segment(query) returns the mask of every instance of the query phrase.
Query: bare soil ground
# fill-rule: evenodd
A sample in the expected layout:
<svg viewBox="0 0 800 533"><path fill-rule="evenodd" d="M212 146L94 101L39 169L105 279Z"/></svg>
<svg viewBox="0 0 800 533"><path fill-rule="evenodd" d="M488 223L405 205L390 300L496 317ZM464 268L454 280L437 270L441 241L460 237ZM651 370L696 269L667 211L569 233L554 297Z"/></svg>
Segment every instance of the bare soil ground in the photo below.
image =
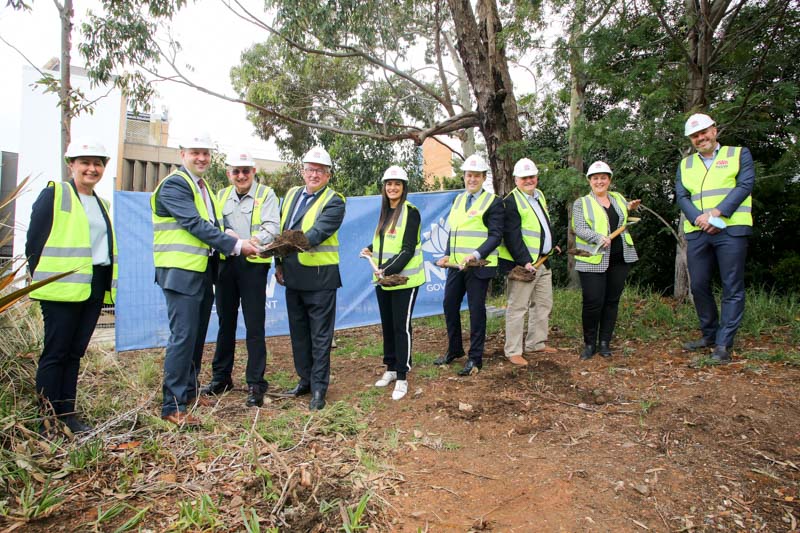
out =
<svg viewBox="0 0 800 533"><path fill-rule="evenodd" d="M482 373L468 378L455 376L464 359L437 371L429 359L445 351L446 337L441 329L422 325L415 328L415 351L425 354L410 376L409 396L397 403L391 400L391 387L377 391L372 385L383 371L379 356L380 328L370 327L337 332L327 415L301 418L286 442L280 442L280 421L292 413L305 413L307 399L274 400L260 410L245 408L242 387L221 397L215 406L196 408L207 424L203 430L187 434L156 426L159 445L143 454L130 483L120 485L120 478L132 475L125 442L137 442L136 432L104 444L110 457L100 468L73 475L67 504L48 517L27 523L7 521L6 526L33 531L91 530L100 500L106 508L119 500L149 511L138 527L158 532L176 524L179 502L208 493L220 508L219 523L208 530L244 531L240 508L254 508L264 523L276 523L281 531L339 531L352 504L367 490L373 495L362 523L377 531L797 531L800 514L800 367L739 359L725 367L689 368L690 354L682 351L678 339L656 344L622 341L612 358L579 362L573 339L554 333L550 340L560 353L528 355L529 367L513 367L502 355L502 333L489 335ZM288 338L268 339L271 356L267 375L273 386L291 384L293 375ZM332 424L354 412L363 426L356 432ZM768 339L741 339L740 349L770 348ZM136 352L120 355L118 364L135 372ZM244 357L238 354L235 372L242 376ZM235 443L217 449L214 444L232 436ZM157 398L151 398L148 410L157 414ZM209 368L213 346L208 346L205 362ZM270 432L253 430L267 424ZM113 526L131 515L123 513Z"/></svg>

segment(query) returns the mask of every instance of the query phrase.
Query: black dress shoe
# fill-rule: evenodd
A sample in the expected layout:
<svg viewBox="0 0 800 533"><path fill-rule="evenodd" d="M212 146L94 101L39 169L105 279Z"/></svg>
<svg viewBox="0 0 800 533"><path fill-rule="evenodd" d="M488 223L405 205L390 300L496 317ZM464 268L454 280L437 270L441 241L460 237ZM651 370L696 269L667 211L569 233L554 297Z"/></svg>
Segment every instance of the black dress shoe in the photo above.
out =
<svg viewBox="0 0 800 533"><path fill-rule="evenodd" d="M316 410L320 410L324 408L326 404L325 399L325 394L320 391L315 391L312 395L309 405L309 409L312 411Z"/></svg>
<svg viewBox="0 0 800 533"><path fill-rule="evenodd" d="M295 387L286 391L281 395L291 397L297 397L305 395L310 393L310 386L306 385L302 385L298 383Z"/></svg>
<svg viewBox="0 0 800 533"><path fill-rule="evenodd" d="M449 364L456 359L464 356L463 353L459 355L452 354L448 351L447 353L438 358L434 360L433 365L445 365Z"/></svg>
<svg viewBox="0 0 800 533"><path fill-rule="evenodd" d="M458 372L458 376L470 376L479 373L481 366L471 359L469 359L462 370Z"/></svg>
<svg viewBox="0 0 800 533"><path fill-rule="evenodd" d="M610 343L607 341L600 341L598 351L601 356L605 358L612 356L612 352L610 347Z"/></svg>
<svg viewBox="0 0 800 533"><path fill-rule="evenodd" d="M596 352L596 347L592 344L586 344L580 356L580 360L588 360L592 358Z"/></svg>
<svg viewBox="0 0 800 533"><path fill-rule="evenodd" d="M75 415L68 415L62 419L63 422L69 429L73 434L85 433L93 430L94 428L88 424L87 424Z"/></svg>
<svg viewBox="0 0 800 533"><path fill-rule="evenodd" d="M682 345L683 349L689 351L695 351L714 346L714 341L704 338L696 340L687 342Z"/></svg>
<svg viewBox="0 0 800 533"><path fill-rule="evenodd" d="M262 407L263 403L264 395L268 389L268 386L263 388L256 386L248 386L248 395L245 403L247 407Z"/></svg>
<svg viewBox="0 0 800 533"><path fill-rule="evenodd" d="M712 361L717 364L727 364L731 362L731 356L729 351L726 347L720 346L716 346L711 356Z"/></svg>
<svg viewBox="0 0 800 533"><path fill-rule="evenodd" d="M213 381L207 385L202 387L200 391L202 395L210 396L214 396L223 394L223 393L234 389L233 381L229 379L224 381Z"/></svg>

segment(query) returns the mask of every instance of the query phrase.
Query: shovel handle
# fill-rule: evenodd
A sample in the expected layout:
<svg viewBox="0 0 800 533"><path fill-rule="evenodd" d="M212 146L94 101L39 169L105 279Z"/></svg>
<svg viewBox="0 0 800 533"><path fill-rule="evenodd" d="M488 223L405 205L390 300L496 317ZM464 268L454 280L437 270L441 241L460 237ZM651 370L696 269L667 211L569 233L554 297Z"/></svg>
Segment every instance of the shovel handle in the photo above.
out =
<svg viewBox="0 0 800 533"><path fill-rule="evenodd" d="M372 256L363 254L361 254L360 257L367 259L375 274L377 275L379 271L379 269ZM378 276L381 277L383 276Z"/></svg>

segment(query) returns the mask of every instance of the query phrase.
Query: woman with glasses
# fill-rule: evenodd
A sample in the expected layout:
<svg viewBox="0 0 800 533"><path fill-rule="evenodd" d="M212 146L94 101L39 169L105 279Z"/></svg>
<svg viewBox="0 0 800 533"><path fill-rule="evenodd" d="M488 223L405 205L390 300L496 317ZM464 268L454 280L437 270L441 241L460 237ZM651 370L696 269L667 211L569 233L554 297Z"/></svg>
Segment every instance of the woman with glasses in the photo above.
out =
<svg viewBox="0 0 800 533"><path fill-rule="evenodd" d="M380 379L375 383L375 387L385 387L395 381L392 400L401 400L408 392L407 376L412 364L412 335L411 320L419 286L425 282L422 252L420 242L421 217L416 207L407 201L408 189L408 175L400 166L391 166L385 172L382 179L383 188L380 214L372 243L361 251L362 255L370 257L379 266L375 276L376 281L385 276L396 275L404 276L408 279L403 283L393 286L376 285L376 295L380 312L383 337L383 362L386 366L386 370Z"/></svg>

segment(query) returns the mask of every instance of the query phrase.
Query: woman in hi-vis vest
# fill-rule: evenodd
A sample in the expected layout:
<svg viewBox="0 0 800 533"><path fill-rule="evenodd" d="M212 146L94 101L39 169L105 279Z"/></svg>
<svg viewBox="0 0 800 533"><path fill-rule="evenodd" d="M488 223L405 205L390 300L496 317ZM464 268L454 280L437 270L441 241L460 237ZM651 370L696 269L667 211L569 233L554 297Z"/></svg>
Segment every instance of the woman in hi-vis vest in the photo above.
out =
<svg viewBox="0 0 800 533"><path fill-rule="evenodd" d="M376 294L381 317L383 337L383 362L386 366L386 371L376 383L375 387L385 387L396 381L392 396L392 400L400 400L406 395L408 388L407 374L412 368L412 337L411 318L419 288L425 281L422 252L420 242L421 217L417 208L406 200L408 193L408 175L401 167L391 166L385 172L382 179L383 186L381 210L372 243L361 251L361 255L369 257L379 267L374 276L376 283L382 277L394 275L405 276L408 281L392 286L376 284Z"/></svg>
<svg viewBox="0 0 800 533"><path fill-rule="evenodd" d="M631 237L627 229L613 239L609 236L617 229L627 224L629 211L638 207L641 201L635 200L629 202L618 192L609 191L613 174L609 166L604 161L596 161L588 168L587 177L592 192L576 200L573 205L572 227L576 235L576 249L588 253L584 256L576 255L576 270L580 276L582 291L582 321L585 347L580 356L581 360L588 360L599 352L602 357L610 357L612 353L610 345L616 321L619 302L631 264L639 260ZM597 245L601 246L598 253L594 253Z"/></svg>
<svg viewBox="0 0 800 533"><path fill-rule="evenodd" d="M65 154L71 177L70 181L49 182L33 205L26 246L29 267L34 283L68 271L72 273L33 291L30 296L40 302L44 323L44 344L36 375L36 389L44 418L39 430L43 436L50 438L58 435L59 419L73 434L91 431L92 427L82 420L76 412L76 392L80 363L99 318L103 303L113 303L115 299L117 274L117 254L108 203L93 191L103 176L109 157L103 145L94 139L79 139L71 142Z"/></svg>

